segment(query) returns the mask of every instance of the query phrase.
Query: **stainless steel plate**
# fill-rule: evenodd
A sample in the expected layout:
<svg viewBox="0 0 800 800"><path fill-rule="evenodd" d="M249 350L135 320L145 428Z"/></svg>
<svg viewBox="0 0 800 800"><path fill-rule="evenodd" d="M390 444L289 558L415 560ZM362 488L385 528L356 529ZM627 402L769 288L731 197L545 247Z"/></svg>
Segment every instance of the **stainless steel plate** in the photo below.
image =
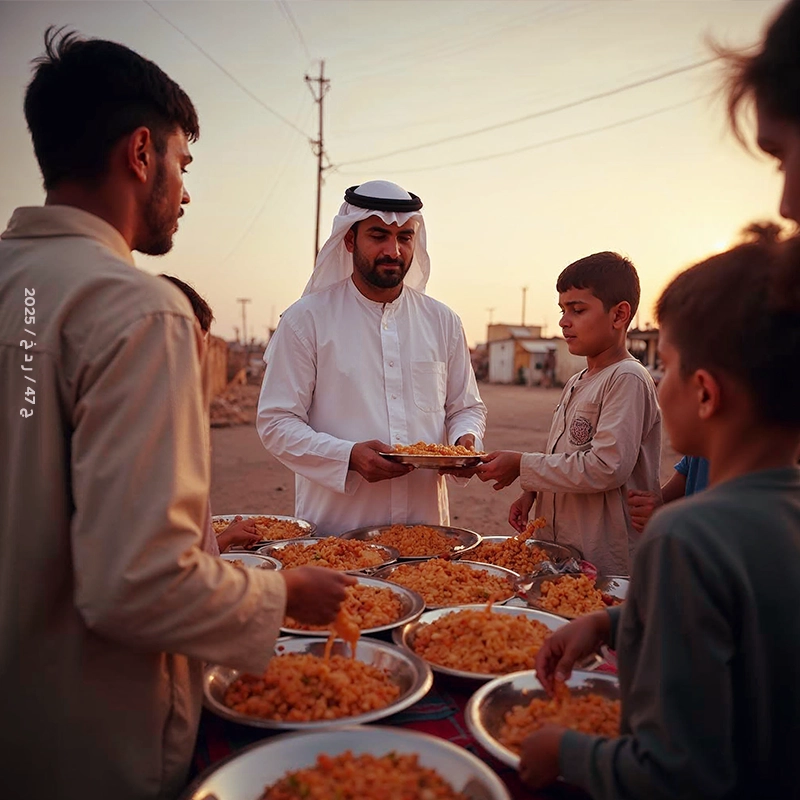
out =
<svg viewBox="0 0 800 800"><path fill-rule="evenodd" d="M480 611L485 609L486 605L470 605L466 606L456 606L436 609L424 612L416 621L407 624L401 628L396 628L392 633L392 637L395 643L409 652L416 655L413 647L416 636L421 627L442 617L449 613L466 610ZM505 606L493 606L493 612L517 616L523 616L541 622L551 630L556 630L568 622L561 617L534 609ZM433 671L447 676L479 682L491 680L498 675L490 673L480 673L454 669L430 662L428 662ZM531 660L531 666L535 657L532 653Z"/></svg>
<svg viewBox="0 0 800 800"><path fill-rule="evenodd" d="M216 515L212 516L212 522L216 521L233 522L237 516L247 519L255 517L278 521L293 522L303 529L302 537L310 537L314 535L317 527L314 523L291 516L269 514L247 513L242 513L238 514ZM264 538L247 549L253 549L262 545L265 543L275 541L285 541L266 538Z"/></svg>
<svg viewBox="0 0 800 800"><path fill-rule="evenodd" d="M309 546L319 545L325 538L303 538L273 542L257 549L258 553L272 557L282 563L281 552L286 546L298 544ZM379 552L383 557L381 562L370 567L360 568L344 571L353 573L372 572L395 562L399 557L397 550L387 546L375 544L368 544L369 549ZM329 539L338 537L325 537Z"/></svg>
<svg viewBox="0 0 800 800"><path fill-rule="evenodd" d="M421 555L407 556L400 553L400 560L440 557L454 557L466 553L476 547L483 540L480 535L467 529L423 523L419 524L437 531L443 535L454 540L454 545L452 549L441 552L432 552ZM388 525L368 526L342 533L339 538L371 541L379 537L382 532L396 526ZM408 528L415 527L412 523L402 526Z"/></svg>
<svg viewBox="0 0 800 800"><path fill-rule="evenodd" d="M273 558L260 554L245 552L227 552L220 555L223 560L234 562L241 562L245 567L266 569L271 570L280 570L281 566L280 562Z"/></svg>
<svg viewBox="0 0 800 800"><path fill-rule="evenodd" d="M227 689L243 672L222 666L207 666L204 675L204 702L207 708L225 719L254 727L283 730L322 730L342 725L371 722L388 717L408 707L426 695L431 687L433 679L430 668L425 662L413 653L399 649L390 644L362 637L357 644L356 653L357 660L387 671L390 677L401 689L399 697L387 707L351 717L309 722L291 722L259 718L242 714L224 705L224 696ZM281 637L276 644L276 653L308 653L322 657L326 642L319 638ZM349 645L337 639L333 648L333 654L349 655Z"/></svg>
<svg viewBox="0 0 800 800"><path fill-rule="evenodd" d="M541 591L542 584L548 581L559 580L560 578L573 579L580 576L573 573L559 574L538 576L529 580L521 594L530 606L556 615L569 620L575 619L575 616L545 609L540 605ZM627 591L627 585L628 579L620 576L612 578L604 578L598 577L595 581L595 588L617 599L623 599ZM608 591L604 586L608 586L613 591Z"/></svg>
<svg viewBox="0 0 800 800"><path fill-rule="evenodd" d="M596 583L596 587L601 591L619 600L626 600L629 588L630 580L629 576L619 576L609 575L607 576L598 576Z"/></svg>
<svg viewBox="0 0 800 800"><path fill-rule="evenodd" d="M543 550L550 556L550 560L554 563L559 564L574 557L572 550L565 546L548 541L530 538L525 540L526 546L539 548ZM482 536L481 543L488 543L501 544L509 539L514 537L508 536ZM475 561L480 561L478 554L470 554L469 559Z"/></svg>
<svg viewBox="0 0 800 800"><path fill-rule="evenodd" d="M456 469L476 467L482 462L481 455L466 456L422 455L414 455L402 453L378 453L384 457L397 463L424 469Z"/></svg>
<svg viewBox="0 0 800 800"><path fill-rule="evenodd" d="M465 711L465 719L472 734L489 753L511 767L519 769L519 756L501 744L498 737L503 724L505 714L517 705L527 705L535 696L544 699L548 697L533 671L523 671L506 675L495 679L478 689L469 701ZM592 693L611 699L620 699L618 679L612 675L575 670L566 682L575 695Z"/></svg>
<svg viewBox="0 0 800 800"><path fill-rule="evenodd" d="M514 587L507 597L496 598L496 603L502 603L514 597L519 576L516 572L494 565L466 560L459 560L455 563L462 564L474 570L483 571L491 575L508 578ZM373 573L373 577L378 577L391 582L393 573L400 567L413 567L427 563L427 560L409 561L381 568ZM452 608L453 604L443 606L426 603L426 608L430 609L445 608Z"/></svg>
<svg viewBox="0 0 800 800"><path fill-rule="evenodd" d="M371 725L342 727L327 731L286 734L259 741L218 764L200 776L188 787L179 800L255 800L263 793L265 786L275 783L288 772L313 766L318 755L324 753L334 757L348 749L357 754L369 753L379 757L390 752L418 754L420 765L436 770L456 791L460 791L470 800L511 800L511 796L502 781L486 764L466 750L435 736L405 729Z"/></svg>
<svg viewBox="0 0 800 800"><path fill-rule="evenodd" d="M380 579L363 575L356 575L357 583L363 585L389 589L399 596L402 606L402 616L390 624L362 629L362 635L369 635L391 630L414 620L423 612L425 605L423 598L416 592L396 584ZM330 630L318 631L311 631L284 627L280 630L287 634L311 637L327 637Z"/></svg>

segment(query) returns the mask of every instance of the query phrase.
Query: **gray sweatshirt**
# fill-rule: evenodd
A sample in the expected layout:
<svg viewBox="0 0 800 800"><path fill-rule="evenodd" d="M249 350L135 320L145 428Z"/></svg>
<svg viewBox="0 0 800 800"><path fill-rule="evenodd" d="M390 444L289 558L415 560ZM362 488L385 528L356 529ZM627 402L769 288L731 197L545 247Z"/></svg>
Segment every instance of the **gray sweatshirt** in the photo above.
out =
<svg viewBox="0 0 800 800"><path fill-rule="evenodd" d="M800 469L777 469L750 474L665 506L650 521L636 556L628 602L612 612L612 641L617 652L622 703L621 738L611 739L567 732L560 748L560 771L566 780L585 788L594 798L655 800L679 798L800 798L796 759L800 754Z"/></svg>

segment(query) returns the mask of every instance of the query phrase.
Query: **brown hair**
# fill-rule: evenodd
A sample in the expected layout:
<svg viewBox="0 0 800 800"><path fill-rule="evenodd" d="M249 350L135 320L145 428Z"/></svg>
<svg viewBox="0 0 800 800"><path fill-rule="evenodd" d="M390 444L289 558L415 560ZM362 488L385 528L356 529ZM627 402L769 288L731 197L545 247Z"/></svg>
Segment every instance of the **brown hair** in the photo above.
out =
<svg viewBox="0 0 800 800"><path fill-rule="evenodd" d="M789 0L768 26L764 39L756 52L749 53L728 49L718 45L711 46L727 63L726 85L729 120L734 133L741 142L745 142L740 125L741 109L755 100L771 114L785 120L800 123L800 0Z"/></svg>
<svg viewBox="0 0 800 800"><path fill-rule="evenodd" d="M583 258L567 266L558 277L556 288L559 293L574 289L589 289L602 303L607 312L612 306L624 301L629 302L631 309L631 319L637 313L640 297L640 287L638 275L635 268L630 260L614 252L604 251Z"/></svg>
<svg viewBox="0 0 800 800"><path fill-rule="evenodd" d="M700 369L724 372L752 396L761 421L772 424L800 426L800 299L800 238L796 237L782 242L763 241L739 246L695 265L677 276L663 292L656 305L656 316L660 326L668 326L670 339L679 353L682 373L685 377Z"/></svg>
<svg viewBox="0 0 800 800"><path fill-rule="evenodd" d="M214 319L212 309L205 299L192 287L177 277L165 274L160 274L159 276L171 282L181 290L188 299L203 332L206 333L210 330L211 323Z"/></svg>
<svg viewBox="0 0 800 800"><path fill-rule="evenodd" d="M199 137L199 124L195 108L186 93L155 64L122 45L99 39L84 40L77 33L51 27L45 32L45 54L34 61L36 72L25 93L24 110L46 189L51 189L63 180L89 180L99 178L106 169L111 149L123 137L142 125L150 128L156 152L164 154L168 136L176 130L182 130L191 142Z"/></svg>

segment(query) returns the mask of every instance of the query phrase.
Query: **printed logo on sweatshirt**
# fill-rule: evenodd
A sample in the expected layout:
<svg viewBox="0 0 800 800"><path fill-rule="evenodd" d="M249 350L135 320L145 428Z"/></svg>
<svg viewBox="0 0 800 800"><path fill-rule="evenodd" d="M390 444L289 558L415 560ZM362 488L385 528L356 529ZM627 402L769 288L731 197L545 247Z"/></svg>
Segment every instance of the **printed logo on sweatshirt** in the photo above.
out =
<svg viewBox="0 0 800 800"><path fill-rule="evenodd" d="M569 432L569 439L571 444L575 446L581 446L585 445L591 441L594 432L592 424L587 418L578 416L573 419L570 425Z"/></svg>

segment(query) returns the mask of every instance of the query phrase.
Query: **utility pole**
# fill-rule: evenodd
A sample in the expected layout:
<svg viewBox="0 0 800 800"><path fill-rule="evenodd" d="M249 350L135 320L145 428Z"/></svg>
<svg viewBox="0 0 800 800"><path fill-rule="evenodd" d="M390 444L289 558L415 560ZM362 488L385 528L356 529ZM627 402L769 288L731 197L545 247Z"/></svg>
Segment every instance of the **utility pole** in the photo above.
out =
<svg viewBox="0 0 800 800"><path fill-rule="evenodd" d="M251 298L237 298L237 302L241 303L242 309L242 340L244 345L247 346L247 338L246 315L246 304L251 302Z"/></svg>
<svg viewBox="0 0 800 800"><path fill-rule="evenodd" d="M320 60L320 74L316 77L305 75L305 80L318 106L318 140L312 140L311 144L318 161L317 192L315 236L315 264L319 249L319 237L321 202L321 190L324 170L323 157L328 158L324 150L323 127L323 100L330 87L330 80L324 78L324 60ZM316 88L311 85L316 83Z"/></svg>
<svg viewBox="0 0 800 800"><path fill-rule="evenodd" d="M493 324L493 313L495 309L495 307L490 307L492 308L488 308L484 309L489 313L489 320L488 324L491 325Z"/></svg>
<svg viewBox="0 0 800 800"><path fill-rule="evenodd" d="M522 288L522 319L521 324L524 328L525 325L526 309L526 294L528 289L527 285Z"/></svg>

